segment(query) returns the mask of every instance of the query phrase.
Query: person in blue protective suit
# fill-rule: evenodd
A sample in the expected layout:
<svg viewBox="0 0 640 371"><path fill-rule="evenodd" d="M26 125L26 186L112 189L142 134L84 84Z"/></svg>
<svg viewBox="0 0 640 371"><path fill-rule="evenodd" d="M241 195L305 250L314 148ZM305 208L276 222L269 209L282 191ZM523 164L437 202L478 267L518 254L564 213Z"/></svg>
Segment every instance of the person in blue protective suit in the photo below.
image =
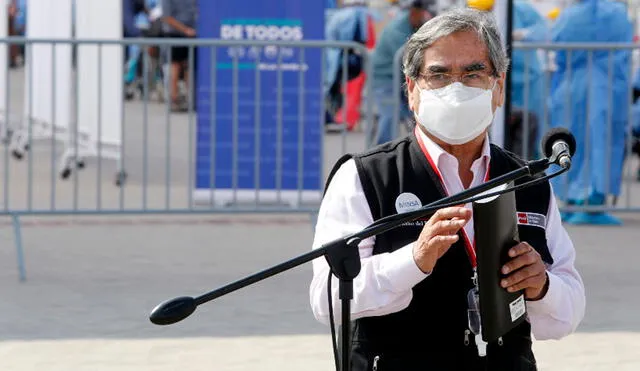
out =
<svg viewBox="0 0 640 371"><path fill-rule="evenodd" d="M613 51L559 50L556 55L557 70L553 78L550 100L551 125L568 127L577 139L577 150L573 158L571 170L565 175L554 179L553 184L557 197L569 204L605 205L608 196L616 197L620 194L625 144L625 134L628 122L630 52L625 50ZM562 12L552 30L552 42L559 43L589 42L594 43L627 43L632 41L633 32L624 3L606 0L583 0L575 3ZM563 214L565 222L573 224L621 224L618 219L606 213L578 212Z"/></svg>

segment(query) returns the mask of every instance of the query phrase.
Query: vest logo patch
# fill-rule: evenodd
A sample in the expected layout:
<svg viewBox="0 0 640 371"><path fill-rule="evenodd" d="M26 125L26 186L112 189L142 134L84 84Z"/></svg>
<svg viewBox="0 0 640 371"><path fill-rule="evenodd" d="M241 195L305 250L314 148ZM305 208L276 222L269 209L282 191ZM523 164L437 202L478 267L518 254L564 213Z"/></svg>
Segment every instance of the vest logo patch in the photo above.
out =
<svg viewBox="0 0 640 371"><path fill-rule="evenodd" d="M546 225L546 216L541 214L536 213L522 212L517 212L517 219L519 225L527 225L539 227L545 229Z"/></svg>
<svg viewBox="0 0 640 371"><path fill-rule="evenodd" d="M406 192L400 194L396 199L395 203L396 211L399 213L404 213L416 210L421 208L422 204L419 198L415 194Z"/></svg>

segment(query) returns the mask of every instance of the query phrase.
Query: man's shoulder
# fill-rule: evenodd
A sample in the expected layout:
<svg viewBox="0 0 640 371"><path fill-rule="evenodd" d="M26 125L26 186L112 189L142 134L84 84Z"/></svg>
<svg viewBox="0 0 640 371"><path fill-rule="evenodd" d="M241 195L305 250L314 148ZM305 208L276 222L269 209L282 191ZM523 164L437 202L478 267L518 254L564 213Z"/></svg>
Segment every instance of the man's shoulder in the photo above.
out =
<svg viewBox="0 0 640 371"><path fill-rule="evenodd" d="M368 149L352 155L353 158L363 159L375 157L386 154L397 152L401 147L405 147L412 142L412 135L408 135L392 141L377 145Z"/></svg>
<svg viewBox="0 0 640 371"><path fill-rule="evenodd" d="M326 182L325 189L339 170L347 167L351 168L353 166L356 170L358 174L366 169L377 169L379 164L385 161L389 161L393 162L393 158L399 153L403 153L403 147L406 149L413 139L409 135L393 141L381 144L359 152L344 154L335 162Z"/></svg>

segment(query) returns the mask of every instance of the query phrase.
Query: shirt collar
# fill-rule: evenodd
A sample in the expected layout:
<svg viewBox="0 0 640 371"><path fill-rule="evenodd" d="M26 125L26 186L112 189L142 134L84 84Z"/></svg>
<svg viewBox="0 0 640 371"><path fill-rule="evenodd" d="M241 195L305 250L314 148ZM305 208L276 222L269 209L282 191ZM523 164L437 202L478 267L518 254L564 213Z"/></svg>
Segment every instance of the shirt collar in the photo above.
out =
<svg viewBox="0 0 640 371"><path fill-rule="evenodd" d="M457 159L452 155L447 152L424 133L421 129L415 130L420 136L429 155L436 166L440 169L447 163L458 165ZM472 171L483 170L483 173L487 171L490 160L490 144L488 135L486 135L483 146L480 158L475 160L472 166ZM476 168L480 165L480 169Z"/></svg>

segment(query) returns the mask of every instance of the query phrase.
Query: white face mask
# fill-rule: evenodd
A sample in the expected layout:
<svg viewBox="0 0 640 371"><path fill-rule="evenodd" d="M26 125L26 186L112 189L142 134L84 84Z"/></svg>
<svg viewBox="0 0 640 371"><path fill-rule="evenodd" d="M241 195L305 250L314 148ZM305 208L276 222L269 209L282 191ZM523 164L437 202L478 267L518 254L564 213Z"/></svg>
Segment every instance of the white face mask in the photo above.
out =
<svg viewBox="0 0 640 371"><path fill-rule="evenodd" d="M437 138L449 144L456 145L467 143L478 136L491 124L493 119L492 100L493 87L489 89L484 89L468 87L461 83L455 82L443 88L431 90L420 89L420 105L416 119L420 125Z"/></svg>

